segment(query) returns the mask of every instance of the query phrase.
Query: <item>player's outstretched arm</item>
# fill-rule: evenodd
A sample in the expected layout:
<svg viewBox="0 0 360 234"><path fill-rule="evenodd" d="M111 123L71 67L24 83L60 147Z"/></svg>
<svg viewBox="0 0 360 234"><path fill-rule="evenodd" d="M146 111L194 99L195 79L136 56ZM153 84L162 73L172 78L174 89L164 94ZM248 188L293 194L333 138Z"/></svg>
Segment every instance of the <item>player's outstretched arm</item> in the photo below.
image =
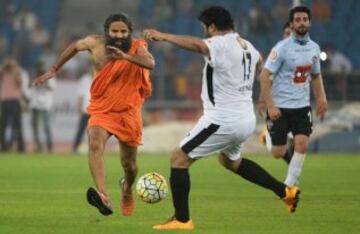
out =
<svg viewBox="0 0 360 234"><path fill-rule="evenodd" d="M328 109L328 105L326 96L325 92L322 78L321 74L314 74L312 78L312 87L313 93L315 97L316 101L316 114L321 118L319 119L323 119Z"/></svg>
<svg viewBox="0 0 360 234"><path fill-rule="evenodd" d="M203 40L199 38L193 36L181 35L177 35L166 33L160 32L156 30L152 29L145 29L143 33L144 38L154 41L166 41L170 43L185 49L202 54L208 56L209 56L209 49Z"/></svg>
<svg viewBox="0 0 360 234"><path fill-rule="evenodd" d="M81 39L70 44L60 55L57 61L47 72L40 76L36 78L34 82L33 81L33 85L39 85L52 78L55 77L55 76L57 72L63 65L80 51L86 50L90 49L91 43L92 45L94 40L93 36L88 36L88 37Z"/></svg>

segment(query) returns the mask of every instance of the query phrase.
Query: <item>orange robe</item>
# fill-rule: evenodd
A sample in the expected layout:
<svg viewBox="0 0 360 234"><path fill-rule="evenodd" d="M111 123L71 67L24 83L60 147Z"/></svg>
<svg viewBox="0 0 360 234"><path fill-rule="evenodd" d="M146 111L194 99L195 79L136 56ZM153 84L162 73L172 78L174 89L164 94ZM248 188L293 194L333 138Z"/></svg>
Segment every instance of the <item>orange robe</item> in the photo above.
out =
<svg viewBox="0 0 360 234"><path fill-rule="evenodd" d="M99 126L117 137L121 141L131 146L135 147L141 144L142 132L142 122L141 109L145 98L151 94L150 71L126 60L115 60L106 64L99 72L93 81L90 90L91 96L90 103L87 110L90 115L88 124L88 128L92 126ZM135 54L140 45L147 48L146 41L139 39L133 39L129 54Z"/></svg>

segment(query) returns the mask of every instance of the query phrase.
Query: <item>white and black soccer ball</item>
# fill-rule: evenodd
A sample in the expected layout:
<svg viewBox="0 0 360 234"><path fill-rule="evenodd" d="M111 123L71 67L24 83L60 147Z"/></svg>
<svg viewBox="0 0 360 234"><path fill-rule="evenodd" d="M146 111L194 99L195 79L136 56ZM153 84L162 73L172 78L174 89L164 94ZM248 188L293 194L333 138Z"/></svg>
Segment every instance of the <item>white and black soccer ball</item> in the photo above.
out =
<svg viewBox="0 0 360 234"><path fill-rule="evenodd" d="M154 172L150 172L145 174L138 179L136 186L136 190L138 195L141 199L143 201L147 203L156 203L165 198L168 190L168 186L164 177L158 173Z"/></svg>

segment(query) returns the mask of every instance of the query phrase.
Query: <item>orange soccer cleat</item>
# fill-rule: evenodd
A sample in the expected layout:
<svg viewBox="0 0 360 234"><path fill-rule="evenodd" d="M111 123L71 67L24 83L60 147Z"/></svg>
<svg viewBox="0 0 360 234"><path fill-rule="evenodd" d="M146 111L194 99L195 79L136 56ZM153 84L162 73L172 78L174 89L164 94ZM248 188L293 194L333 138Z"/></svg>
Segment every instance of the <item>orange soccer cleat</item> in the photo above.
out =
<svg viewBox="0 0 360 234"><path fill-rule="evenodd" d="M266 135L268 131L266 124L263 129L259 135L259 139L261 143L265 146L266 146Z"/></svg>
<svg viewBox="0 0 360 234"><path fill-rule="evenodd" d="M125 194L124 192L125 178L121 178L119 182L122 194L121 195L121 211L124 216L131 216L134 210L135 202L134 198L132 193L128 194Z"/></svg>
<svg viewBox="0 0 360 234"><path fill-rule="evenodd" d="M294 186L295 187L286 187L285 190L286 194L284 198L282 199L286 205L288 209L289 212L292 213L296 211L297 205L299 201L300 197L300 190L299 188Z"/></svg>
<svg viewBox="0 0 360 234"><path fill-rule="evenodd" d="M175 229L184 230L190 230L194 229L194 226L192 220L190 220L186 222L181 222L177 220L176 220L175 216L173 216L166 222L162 224L155 225L154 224L153 229L162 230L177 230Z"/></svg>

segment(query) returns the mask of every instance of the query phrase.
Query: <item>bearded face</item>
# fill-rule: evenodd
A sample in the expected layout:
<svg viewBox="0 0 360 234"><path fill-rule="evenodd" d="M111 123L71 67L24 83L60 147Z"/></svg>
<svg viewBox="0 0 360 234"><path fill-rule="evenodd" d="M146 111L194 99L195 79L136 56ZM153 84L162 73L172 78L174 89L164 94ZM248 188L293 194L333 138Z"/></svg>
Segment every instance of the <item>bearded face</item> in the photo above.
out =
<svg viewBox="0 0 360 234"><path fill-rule="evenodd" d="M128 36L123 38L113 37L109 36L111 35L106 35L106 43L105 41L106 46L112 46L117 48L121 50L126 53L130 50L131 46L132 39L131 35Z"/></svg>
<svg viewBox="0 0 360 234"><path fill-rule="evenodd" d="M128 27L124 22L120 21L116 21L112 23L111 23L109 28L108 31L105 36L106 40L105 42L106 46L112 46L117 48L121 50L126 53L130 50L132 40L131 33Z"/></svg>
<svg viewBox="0 0 360 234"><path fill-rule="evenodd" d="M298 36L303 36L307 34L311 24L310 21L309 16L304 12L298 12L294 14L294 18L291 24L292 24L292 28L296 34L300 35Z"/></svg>

